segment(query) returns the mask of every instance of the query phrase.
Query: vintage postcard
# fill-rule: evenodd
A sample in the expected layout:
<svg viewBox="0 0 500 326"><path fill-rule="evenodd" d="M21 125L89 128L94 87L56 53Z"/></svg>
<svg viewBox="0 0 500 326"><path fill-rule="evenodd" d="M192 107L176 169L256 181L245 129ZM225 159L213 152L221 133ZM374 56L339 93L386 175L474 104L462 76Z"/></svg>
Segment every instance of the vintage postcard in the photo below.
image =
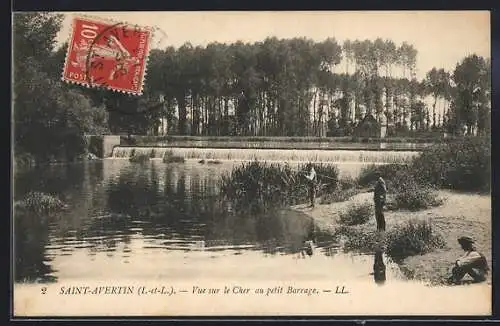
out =
<svg viewBox="0 0 500 326"><path fill-rule="evenodd" d="M102 316L423 316L489 316L492 312L491 141L491 98L490 13L486 11L433 11L177 12L13 12L13 174L12 223L13 317Z"/></svg>

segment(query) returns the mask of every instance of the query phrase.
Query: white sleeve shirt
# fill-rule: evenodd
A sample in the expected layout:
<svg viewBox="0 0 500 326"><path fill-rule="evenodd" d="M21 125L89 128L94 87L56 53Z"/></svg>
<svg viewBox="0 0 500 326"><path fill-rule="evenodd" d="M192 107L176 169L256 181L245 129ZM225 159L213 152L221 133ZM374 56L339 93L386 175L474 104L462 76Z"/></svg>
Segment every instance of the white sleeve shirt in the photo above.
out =
<svg viewBox="0 0 500 326"><path fill-rule="evenodd" d="M309 174L309 175L306 176L308 179L312 181L313 180L316 178L316 173L314 168L311 168L311 170Z"/></svg>

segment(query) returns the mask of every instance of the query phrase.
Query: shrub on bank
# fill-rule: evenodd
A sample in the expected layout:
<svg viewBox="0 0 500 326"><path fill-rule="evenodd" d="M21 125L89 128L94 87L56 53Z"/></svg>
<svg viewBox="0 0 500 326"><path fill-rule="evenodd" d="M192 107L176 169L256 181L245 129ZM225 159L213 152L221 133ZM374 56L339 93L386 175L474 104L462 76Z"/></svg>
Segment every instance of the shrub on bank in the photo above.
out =
<svg viewBox="0 0 500 326"><path fill-rule="evenodd" d="M385 180L389 190L394 187L391 186L393 182L396 178L396 173L403 171L408 172L410 167L406 164L371 164L362 168L357 180L358 185L362 187L366 187L371 186L376 182L378 173Z"/></svg>
<svg viewBox="0 0 500 326"><path fill-rule="evenodd" d="M341 189L337 190L332 193L327 193L322 196L320 200L320 204L325 205L327 205L333 203L346 201L353 197L354 196L360 192L357 188L348 188L346 189Z"/></svg>
<svg viewBox="0 0 500 326"><path fill-rule="evenodd" d="M185 161L184 157L180 156L174 155L172 151L166 151L163 158L163 162L166 163L184 163Z"/></svg>
<svg viewBox="0 0 500 326"><path fill-rule="evenodd" d="M324 193L321 197L320 204L329 204L337 202L341 202L349 200L350 198L359 193L359 189L357 188L357 184L355 179L349 176L343 177L338 180L337 187L333 192L329 193Z"/></svg>
<svg viewBox="0 0 500 326"><path fill-rule="evenodd" d="M362 224L366 223L369 219L372 214L373 208L371 204L367 202L367 203L358 204L354 204L348 207L346 211L340 213L339 219L339 223L345 225L350 226Z"/></svg>
<svg viewBox="0 0 500 326"><path fill-rule="evenodd" d="M407 209L413 211L415 211L441 205L443 204L443 200L439 196L434 186L424 183L418 183L416 179L407 171L400 171L395 174L391 187L391 192L394 193L394 199L393 204L395 209Z"/></svg>
<svg viewBox="0 0 500 326"><path fill-rule="evenodd" d="M352 226L341 225L334 230L333 237L340 242L344 251L353 251L366 253L371 252L379 240L376 232L371 230L365 230L362 228Z"/></svg>
<svg viewBox="0 0 500 326"><path fill-rule="evenodd" d="M49 213L57 211L66 208L66 205L57 197L53 195L40 192L30 192L26 194L22 200L16 203L15 207L19 209L24 209L32 212L39 213Z"/></svg>
<svg viewBox="0 0 500 326"><path fill-rule="evenodd" d="M338 188L344 190L352 189L357 187L357 180L350 176L342 176L338 181Z"/></svg>
<svg viewBox="0 0 500 326"><path fill-rule="evenodd" d="M397 262L414 255L422 255L438 248L442 248L446 245L443 237L435 232L429 221L421 221L409 220L406 224L396 227L388 232L386 240L386 251L389 256Z"/></svg>
<svg viewBox="0 0 500 326"><path fill-rule="evenodd" d="M419 180L433 184L437 186L451 189L469 191L490 191L491 181L491 152L490 139L473 137L446 143L437 144L430 147L424 151L412 161L411 169Z"/></svg>

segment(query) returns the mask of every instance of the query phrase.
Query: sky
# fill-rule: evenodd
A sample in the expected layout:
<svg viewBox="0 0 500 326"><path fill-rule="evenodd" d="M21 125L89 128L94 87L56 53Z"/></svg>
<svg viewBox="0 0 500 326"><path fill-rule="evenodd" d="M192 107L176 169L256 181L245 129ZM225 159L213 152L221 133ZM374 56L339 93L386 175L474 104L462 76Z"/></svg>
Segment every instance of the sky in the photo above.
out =
<svg viewBox="0 0 500 326"><path fill-rule="evenodd" d="M168 46L180 47L185 42L203 46L211 42L230 43L238 41L251 42L261 41L270 36L281 38L306 37L318 41L322 41L329 37L335 37L340 44L347 39L374 40L378 37L392 40L398 45L405 41L411 44L418 50L417 61L417 79L423 78L426 72L435 67L452 71L458 62L466 56L474 53L484 57L490 57L490 15L488 11L338 11L278 12L267 11L255 12L210 12L195 11L191 12L108 12L64 13L65 19L57 38L59 44L69 40L72 16L82 14L95 17L101 17L143 26L153 27L156 31L153 43L153 48L164 48Z"/></svg>

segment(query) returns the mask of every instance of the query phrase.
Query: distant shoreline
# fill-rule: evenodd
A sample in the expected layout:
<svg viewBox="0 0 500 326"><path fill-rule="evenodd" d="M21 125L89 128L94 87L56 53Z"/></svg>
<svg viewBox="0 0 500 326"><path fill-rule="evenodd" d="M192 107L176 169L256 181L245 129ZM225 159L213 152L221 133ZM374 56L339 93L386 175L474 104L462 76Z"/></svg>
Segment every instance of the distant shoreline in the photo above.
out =
<svg viewBox="0 0 500 326"><path fill-rule="evenodd" d="M135 140L139 144L159 142L191 141L198 142L215 142L219 141L226 142L266 142L313 143L369 143L373 144L388 143L436 143L446 141L452 141L467 138L476 138L476 136L444 136L444 134L426 134L425 136L415 137L388 137L384 138L374 137L352 136L336 137L299 137L291 136L287 137L281 136L189 136L173 135L157 136L135 135L130 135L130 138ZM129 136L121 135L122 140L127 140Z"/></svg>

